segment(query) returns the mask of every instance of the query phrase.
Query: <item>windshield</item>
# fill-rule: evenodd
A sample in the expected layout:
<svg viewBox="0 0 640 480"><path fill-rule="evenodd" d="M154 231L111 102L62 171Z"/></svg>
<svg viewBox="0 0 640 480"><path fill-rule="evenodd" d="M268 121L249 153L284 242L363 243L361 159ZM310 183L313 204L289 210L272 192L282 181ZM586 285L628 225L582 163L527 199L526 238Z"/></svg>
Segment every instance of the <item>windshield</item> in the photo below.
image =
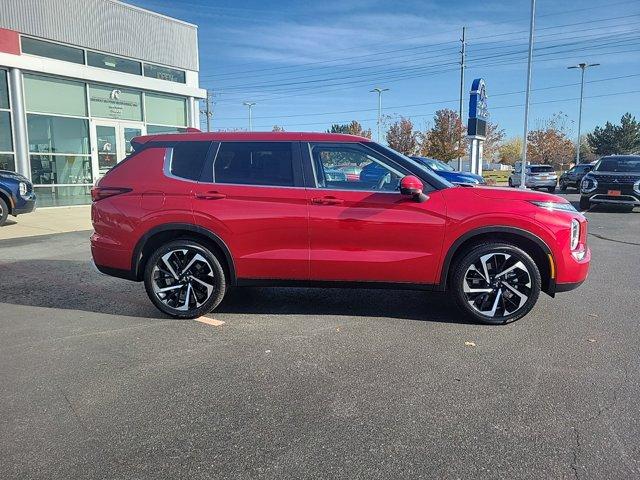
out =
<svg viewBox="0 0 640 480"><path fill-rule="evenodd" d="M594 169L594 171L601 172L617 172L636 173L640 173L640 156L631 156L627 157L603 157L597 164Z"/></svg>
<svg viewBox="0 0 640 480"><path fill-rule="evenodd" d="M420 171L425 172L427 178L435 178L441 183L447 185L447 187L454 187L455 185L451 183L447 180L435 174L433 171L416 160L384 145L374 142L369 143L369 145L372 148L384 154L390 155L393 159L393 155L400 156L405 160L409 162L420 169Z"/></svg>
<svg viewBox="0 0 640 480"><path fill-rule="evenodd" d="M433 159L425 158L423 158L423 159L427 165L431 168L436 171L450 171L448 172L454 171L454 169L445 163L441 161Z"/></svg>

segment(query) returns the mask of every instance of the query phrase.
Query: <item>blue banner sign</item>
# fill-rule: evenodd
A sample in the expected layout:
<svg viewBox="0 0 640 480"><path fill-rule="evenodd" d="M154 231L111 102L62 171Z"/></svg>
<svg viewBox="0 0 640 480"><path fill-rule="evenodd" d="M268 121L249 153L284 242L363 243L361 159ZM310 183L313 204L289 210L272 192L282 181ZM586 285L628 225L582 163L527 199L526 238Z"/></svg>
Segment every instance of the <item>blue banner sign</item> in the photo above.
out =
<svg viewBox="0 0 640 480"><path fill-rule="evenodd" d="M469 107L468 134L470 136L475 136L484 137L486 134L486 124L489 115L488 110L486 88L484 80L485 79L480 78L473 80L470 95Z"/></svg>

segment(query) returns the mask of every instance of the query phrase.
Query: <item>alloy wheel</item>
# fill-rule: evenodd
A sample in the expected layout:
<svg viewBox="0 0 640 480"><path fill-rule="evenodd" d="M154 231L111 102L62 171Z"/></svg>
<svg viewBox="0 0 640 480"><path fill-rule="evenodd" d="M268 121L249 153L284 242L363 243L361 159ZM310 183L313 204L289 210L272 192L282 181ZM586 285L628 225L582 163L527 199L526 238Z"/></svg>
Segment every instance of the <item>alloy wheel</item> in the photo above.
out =
<svg viewBox="0 0 640 480"><path fill-rule="evenodd" d="M159 257L152 270L152 283L153 291L158 300L168 308L184 312L196 309L203 305L211 296L215 285L215 278L213 269L210 263L197 248L179 248L170 251Z"/></svg>
<svg viewBox="0 0 640 480"><path fill-rule="evenodd" d="M531 274L523 262L515 256L508 253L496 252L482 255L467 268L463 280L463 291L468 304L481 315L492 318L509 316L521 309L527 302L532 293L532 279Z"/></svg>

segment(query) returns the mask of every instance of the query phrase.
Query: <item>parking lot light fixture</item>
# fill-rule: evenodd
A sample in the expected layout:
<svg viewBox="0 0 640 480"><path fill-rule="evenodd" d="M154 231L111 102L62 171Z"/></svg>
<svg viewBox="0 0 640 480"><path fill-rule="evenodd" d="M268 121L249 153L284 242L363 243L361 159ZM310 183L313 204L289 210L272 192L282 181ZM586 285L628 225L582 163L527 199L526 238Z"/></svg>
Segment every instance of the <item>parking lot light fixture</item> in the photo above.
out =
<svg viewBox="0 0 640 480"><path fill-rule="evenodd" d="M390 89L388 88L383 88L377 87L369 91L372 92L377 92L378 94L378 104L377 127L377 141L380 142L381 132L381 120L382 102L381 97L382 99L382 92L387 91Z"/></svg>
<svg viewBox="0 0 640 480"><path fill-rule="evenodd" d="M521 165L521 178L519 187L522 189L526 189L526 178L527 156L528 127L530 96L532 71L533 50L534 44L535 20L536 0L531 0L530 28L529 33L529 43L528 54L527 75L525 101L524 118L523 151Z"/></svg>
<svg viewBox="0 0 640 480"><path fill-rule="evenodd" d="M576 155L576 165L580 164L580 154L581 132L581 123L583 103L584 83L585 70L590 67L598 66L601 64L597 63L591 64L584 62L576 65L570 66L566 68L571 69L581 69L581 82L580 93L579 110L578 127L577 132Z"/></svg>
<svg viewBox="0 0 640 480"><path fill-rule="evenodd" d="M256 102L252 102L246 101L242 104L248 107L249 121L249 130L250 132L253 131L252 122L252 109L256 104Z"/></svg>

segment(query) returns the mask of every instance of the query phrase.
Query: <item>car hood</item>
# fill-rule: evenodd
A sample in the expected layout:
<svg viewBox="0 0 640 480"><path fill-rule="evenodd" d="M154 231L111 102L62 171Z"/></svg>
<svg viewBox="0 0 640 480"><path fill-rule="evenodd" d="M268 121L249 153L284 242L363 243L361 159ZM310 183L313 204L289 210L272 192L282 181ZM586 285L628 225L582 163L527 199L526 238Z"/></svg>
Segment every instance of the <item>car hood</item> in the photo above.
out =
<svg viewBox="0 0 640 480"><path fill-rule="evenodd" d="M473 193L481 197L499 200L541 201L551 201L555 203L569 203L565 198L551 194L541 192L533 191L529 189L518 189L502 187L489 187L479 186L472 189Z"/></svg>
<svg viewBox="0 0 640 480"><path fill-rule="evenodd" d="M464 172L457 172L437 171L433 172L451 182L457 182L462 183L466 182L475 183L483 181L483 177L475 174Z"/></svg>
<svg viewBox="0 0 640 480"><path fill-rule="evenodd" d="M4 170L0 170L0 179L10 179L12 180L25 182L29 183L28 179L22 175L12 171Z"/></svg>

